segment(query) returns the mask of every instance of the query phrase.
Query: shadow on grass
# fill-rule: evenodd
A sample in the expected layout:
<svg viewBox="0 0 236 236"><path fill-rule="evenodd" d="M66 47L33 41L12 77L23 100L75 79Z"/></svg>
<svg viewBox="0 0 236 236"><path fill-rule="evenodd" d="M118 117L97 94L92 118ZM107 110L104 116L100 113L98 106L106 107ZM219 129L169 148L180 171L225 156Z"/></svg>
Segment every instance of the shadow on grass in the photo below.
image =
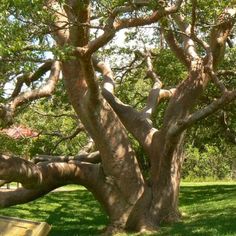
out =
<svg viewBox="0 0 236 236"><path fill-rule="evenodd" d="M234 198L235 200L236 194L236 185L232 184L233 185L227 185L223 184L217 185L207 185L207 182L206 185L202 186L181 186L181 201L182 205L190 205L196 203L196 202L201 203L207 202L212 199L212 200L217 201L226 200L226 198Z"/></svg>
<svg viewBox="0 0 236 236"><path fill-rule="evenodd" d="M1 209L0 214L19 218L30 219L38 221L45 221L52 225L52 229L48 236L73 236L98 235L102 228L104 228L108 222L107 218L91 194L85 189L66 192L53 192L42 198L30 203L11 207L6 209Z"/></svg>
<svg viewBox="0 0 236 236"><path fill-rule="evenodd" d="M180 203L181 209L185 214L183 221L172 225L163 225L161 231L152 235L169 236L189 236L194 235L201 236L236 236L236 185L213 185L195 186L181 186ZM39 221L45 221L53 226L49 236L81 236L98 235L101 230L108 222L107 218L91 194L86 190L82 188L78 190L65 192L54 192L33 202L0 210L0 215L4 215Z"/></svg>

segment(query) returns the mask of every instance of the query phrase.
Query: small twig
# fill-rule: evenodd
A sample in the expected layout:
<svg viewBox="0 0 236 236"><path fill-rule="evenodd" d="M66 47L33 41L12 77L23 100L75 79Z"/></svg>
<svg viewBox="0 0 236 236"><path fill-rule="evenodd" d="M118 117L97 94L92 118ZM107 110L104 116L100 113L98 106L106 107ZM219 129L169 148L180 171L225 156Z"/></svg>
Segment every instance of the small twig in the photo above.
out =
<svg viewBox="0 0 236 236"><path fill-rule="evenodd" d="M66 117L70 117L70 118L78 120L78 119L77 115L73 114L68 114L64 113L57 115L59 114L55 114L43 113L39 111L34 109L34 112L42 116L49 117L57 118Z"/></svg>
<svg viewBox="0 0 236 236"><path fill-rule="evenodd" d="M219 88L222 93L223 93L228 91L226 87L225 86L222 81L219 80L217 76L214 72L213 70L209 69L207 71L210 76L212 79L215 85Z"/></svg>
<svg viewBox="0 0 236 236"><path fill-rule="evenodd" d="M67 136L62 137L54 146L50 151L50 155L51 154L55 151L59 144L67 140L70 140L76 137L80 132L85 130L83 126L81 125L77 127L75 131L71 134Z"/></svg>

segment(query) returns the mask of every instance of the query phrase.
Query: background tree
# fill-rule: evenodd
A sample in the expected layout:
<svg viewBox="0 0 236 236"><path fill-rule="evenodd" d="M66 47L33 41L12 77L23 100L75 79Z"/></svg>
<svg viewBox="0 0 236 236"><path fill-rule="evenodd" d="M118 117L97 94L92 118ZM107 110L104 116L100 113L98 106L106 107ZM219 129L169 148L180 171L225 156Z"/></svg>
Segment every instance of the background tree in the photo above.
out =
<svg viewBox="0 0 236 236"><path fill-rule="evenodd" d="M77 156L40 156L32 162L10 155L0 155L0 180L22 182L23 188L8 192L1 192L0 199L1 207L28 202L46 194L57 187L72 183L84 185L91 192L104 208L111 222L104 234L110 235L118 230L129 229L140 231L156 229L161 222L171 222L179 219L178 199L181 169L183 162L183 147L186 130L194 124L214 113L235 99L236 92L227 81L234 78L235 72L231 70L232 64L223 66L224 71L220 70L221 63L225 63L224 55L229 56L227 46L232 46L232 35L236 11L235 6L221 2L207 4L203 1L146 1L141 3L121 1L58 1L54 0L46 1L36 0L32 6L25 1L3 1L1 8L1 78L2 87L0 113L2 127L8 126L13 123L16 116L24 117L23 113L33 106L41 106L38 100L48 96L53 105L50 109L54 111L61 107L57 115L70 116L77 127L68 137L60 132L56 134L62 140L69 139L86 130L82 143L91 137L96 147L89 145ZM135 29L127 34L128 46L117 55L118 49L112 42L118 31ZM132 146L133 138L141 146L148 159L145 168L141 168L142 160ZM174 69L160 67L168 53L177 61ZM132 94L143 86L146 82L144 94L147 100L140 103ZM136 88L122 102L117 96L124 99L127 81ZM117 67L113 72L107 61L114 62L115 57ZM151 26L147 37L142 37L146 26ZM64 87L75 114L71 110L64 92ZM52 114L41 114L33 109L30 113L47 116ZM51 96L58 88L60 95ZM5 93L7 88L13 88L9 94ZM60 71L62 71L63 85L60 79ZM141 81L142 76L151 80ZM140 43L145 46L140 51ZM120 85L115 92L115 84ZM224 119L224 126L229 124ZM217 92L212 93L216 87Z"/></svg>

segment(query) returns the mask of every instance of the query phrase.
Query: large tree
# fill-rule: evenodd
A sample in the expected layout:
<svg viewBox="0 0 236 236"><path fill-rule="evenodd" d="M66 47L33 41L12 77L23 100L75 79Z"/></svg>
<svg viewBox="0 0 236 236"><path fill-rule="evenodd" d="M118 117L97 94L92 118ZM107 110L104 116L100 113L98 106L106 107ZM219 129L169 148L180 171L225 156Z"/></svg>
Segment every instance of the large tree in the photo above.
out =
<svg viewBox="0 0 236 236"><path fill-rule="evenodd" d="M91 153L87 152L73 157L56 156L58 157L42 156L33 162L14 156L0 154L0 177L2 183L14 181L22 183L23 187L12 191L0 191L0 206L5 207L28 202L46 194L58 187L68 184L79 184L86 187L103 207L110 220L105 234L110 235L118 230L129 229L140 231L155 230L161 222L170 222L178 220L181 215L178 209L178 200L185 131L195 123L220 109L236 98L236 90L226 87L223 82L224 76L235 76L235 72L230 70L219 71L220 64L224 59L228 46L232 47L232 33L236 15L236 9L233 3L227 5L223 1L208 3L215 11L209 10L206 1L195 0L189 1L178 0L174 1L130 1L48 0L42 1L38 0L29 5L26 1L3 1L1 8L1 72L0 84L14 89L8 97L1 88L0 118L2 126L10 126L15 118L31 101L52 95L60 81L60 71L71 104L76 114L76 119L82 123L76 131L76 133L84 129L94 142L96 151ZM143 29L144 26L150 26L148 36L140 41L145 45L144 50L135 51L133 59L126 65L120 54L116 59L120 67L116 74L133 67L137 59L146 63L146 75L152 82L145 106L140 110L122 102L117 96L115 86L120 80L115 80L115 75L105 58L112 59L112 53L117 54L116 47L109 46L111 42L121 30ZM165 87L152 60L160 55L154 49L160 46L171 50L185 69L186 79L173 79L173 87ZM130 139L136 139L149 159L150 167L148 173L141 168L140 159L132 147ZM167 98L168 103L157 128L152 121L153 115ZM219 91L216 98L203 104L205 92L210 85L214 85ZM47 71L51 71L49 78L45 84L40 86ZM25 89L27 84L31 89ZM132 80L132 73L128 78ZM132 35L128 38L132 40ZM53 55L53 59L49 59Z"/></svg>

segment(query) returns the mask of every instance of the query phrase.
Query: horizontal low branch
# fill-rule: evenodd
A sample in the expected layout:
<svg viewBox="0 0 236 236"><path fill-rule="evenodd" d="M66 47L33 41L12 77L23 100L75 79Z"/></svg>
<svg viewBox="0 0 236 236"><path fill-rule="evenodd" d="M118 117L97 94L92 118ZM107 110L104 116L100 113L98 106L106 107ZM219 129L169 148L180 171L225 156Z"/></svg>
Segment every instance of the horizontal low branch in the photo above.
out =
<svg viewBox="0 0 236 236"><path fill-rule="evenodd" d="M25 188L30 189L40 188L45 188L45 186L58 186L67 184L74 183L90 186L96 182L97 178L98 169L98 165L89 163L81 162L67 162L69 163L61 162L43 162L36 164L18 157L2 155L0 155L0 179L11 182L18 182L22 184Z"/></svg>
<svg viewBox="0 0 236 236"><path fill-rule="evenodd" d="M56 186L52 187L47 187L45 186L44 188L36 189L30 189L20 188L12 190L6 190L0 189L0 208L3 208L19 204L23 204L34 200L40 197L45 195L56 188L58 188Z"/></svg>
<svg viewBox="0 0 236 236"><path fill-rule="evenodd" d="M100 161L100 153L97 151L90 153L86 153L75 156L59 156L41 155L37 155L33 160L34 163L45 162L64 162L77 161L91 163L99 163Z"/></svg>

